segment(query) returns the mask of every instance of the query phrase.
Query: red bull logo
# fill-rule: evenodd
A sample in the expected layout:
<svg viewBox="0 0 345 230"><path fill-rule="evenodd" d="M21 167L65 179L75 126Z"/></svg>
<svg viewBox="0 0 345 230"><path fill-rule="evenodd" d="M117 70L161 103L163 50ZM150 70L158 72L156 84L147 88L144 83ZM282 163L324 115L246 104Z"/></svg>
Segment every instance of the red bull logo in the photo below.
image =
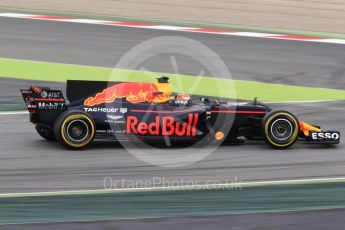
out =
<svg viewBox="0 0 345 230"><path fill-rule="evenodd" d="M175 121L175 118L171 116L163 116L165 117L156 116L155 121L150 123L147 123L143 121L139 122L137 116L127 116L126 131L127 134L146 135L158 135L169 136L173 135L180 136L196 136L196 128L199 118L198 114L189 114L186 122Z"/></svg>
<svg viewBox="0 0 345 230"><path fill-rule="evenodd" d="M90 97L85 100L84 103L85 106L93 106L98 105L104 103L112 103L117 99L124 98L131 103L150 102L160 103L165 102L172 99L171 95L172 93L172 85L169 83L157 83L135 82L126 82L124 83L119 83L104 89L101 93L97 93L94 97Z"/></svg>

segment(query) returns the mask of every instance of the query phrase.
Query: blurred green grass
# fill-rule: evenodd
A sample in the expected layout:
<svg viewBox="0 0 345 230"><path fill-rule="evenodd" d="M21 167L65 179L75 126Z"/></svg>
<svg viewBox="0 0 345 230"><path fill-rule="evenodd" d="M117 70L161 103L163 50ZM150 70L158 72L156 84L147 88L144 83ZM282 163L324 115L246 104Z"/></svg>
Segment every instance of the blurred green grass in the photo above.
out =
<svg viewBox="0 0 345 230"><path fill-rule="evenodd" d="M105 81L109 80L114 81L131 81L152 82L157 77L164 75L170 77L170 82L174 84L174 92L186 92L197 95L227 98L234 98L242 100L250 100L255 97L259 97L261 101L279 102L290 101L305 101L328 100L345 100L345 91L341 90L320 88L258 82L251 81L233 80L216 78L181 75L120 69L115 69L103 67L88 66L54 63L32 61L24 60L0 58L0 76L8 78L31 80L59 82L64 82L67 80L96 80Z"/></svg>

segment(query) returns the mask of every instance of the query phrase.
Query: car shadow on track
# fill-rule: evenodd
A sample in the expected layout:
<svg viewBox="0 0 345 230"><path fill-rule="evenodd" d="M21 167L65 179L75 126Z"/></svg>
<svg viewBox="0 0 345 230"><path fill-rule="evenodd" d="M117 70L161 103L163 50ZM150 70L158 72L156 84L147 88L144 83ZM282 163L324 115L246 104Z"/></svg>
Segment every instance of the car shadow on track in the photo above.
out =
<svg viewBox="0 0 345 230"><path fill-rule="evenodd" d="M140 148L144 149L148 149L152 148L157 149L167 149L200 148L205 148L209 146L207 143L194 145L189 143L174 143L170 146L168 146L164 143L155 143L151 142L147 143L137 143L133 145L129 146L125 146L119 142L111 140L97 140L84 150L101 150L122 149L131 148L136 149ZM211 144L213 148L219 145L219 148L241 148L241 150L253 150L253 148L259 149L263 151L282 151L274 149L267 145L264 141L252 140L246 140L242 143L224 143L220 145L217 143ZM313 144L301 142L287 149L293 151L300 150L332 150L339 149L341 145L327 145ZM56 142L54 142L43 140L38 140L32 145L37 146L41 146L42 149L59 150L65 150L67 149Z"/></svg>

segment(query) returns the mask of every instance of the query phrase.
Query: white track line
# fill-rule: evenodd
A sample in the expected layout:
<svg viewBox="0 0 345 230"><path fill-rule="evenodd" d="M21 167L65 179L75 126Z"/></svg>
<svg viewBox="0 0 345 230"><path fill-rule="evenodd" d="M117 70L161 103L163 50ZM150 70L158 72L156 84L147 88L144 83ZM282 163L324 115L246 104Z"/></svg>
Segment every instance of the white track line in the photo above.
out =
<svg viewBox="0 0 345 230"><path fill-rule="evenodd" d="M0 116L3 115L12 115L25 114L29 114L29 112L27 111L3 111L5 112L0 112Z"/></svg>
<svg viewBox="0 0 345 230"><path fill-rule="evenodd" d="M150 192L179 191L202 190L236 189L240 189L252 187L271 186L288 185L292 185L315 184L324 183L345 182L345 177L337 177L335 178L309 178L289 180L262 181L254 182L242 182L240 181L228 183L211 184L193 185L177 186L157 187L135 188L106 189L88 190L61 191L45 192L16 193L8 193L0 194L0 198L34 197L56 196L69 195L81 195L104 194L122 193L137 192Z"/></svg>
<svg viewBox="0 0 345 230"><path fill-rule="evenodd" d="M196 33L200 33L215 34L227 36L236 36L249 37L262 38L275 39L297 41L313 42L335 44L345 44L345 39L332 39L319 37L294 35L264 33L254 32L236 31L228 29L221 29L203 28L193 27L175 26L154 24L133 22L117 21L111 21L92 19L76 18L64 17L62 16L44 15L15 13L7 12L9 13L0 13L0 17L27 19L34 20L53 21L75 23L92 24L112 26L125 27L135 28L152 29L160 30L179 31Z"/></svg>

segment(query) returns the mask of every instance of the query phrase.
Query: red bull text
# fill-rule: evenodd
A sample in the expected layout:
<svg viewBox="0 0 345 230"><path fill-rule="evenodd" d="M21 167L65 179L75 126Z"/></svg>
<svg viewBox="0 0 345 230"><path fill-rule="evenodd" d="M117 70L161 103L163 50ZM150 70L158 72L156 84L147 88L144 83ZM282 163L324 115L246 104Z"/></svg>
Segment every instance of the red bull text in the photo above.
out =
<svg viewBox="0 0 345 230"><path fill-rule="evenodd" d="M127 116L126 132L127 134L146 135L157 135L170 136L174 135L179 136L196 136L196 127L198 122L199 116L198 114L188 114L188 118L186 122L180 121L176 121L174 117L170 116L156 116L155 121L148 123L143 121L139 122L138 118L135 116Z"/></svg>

